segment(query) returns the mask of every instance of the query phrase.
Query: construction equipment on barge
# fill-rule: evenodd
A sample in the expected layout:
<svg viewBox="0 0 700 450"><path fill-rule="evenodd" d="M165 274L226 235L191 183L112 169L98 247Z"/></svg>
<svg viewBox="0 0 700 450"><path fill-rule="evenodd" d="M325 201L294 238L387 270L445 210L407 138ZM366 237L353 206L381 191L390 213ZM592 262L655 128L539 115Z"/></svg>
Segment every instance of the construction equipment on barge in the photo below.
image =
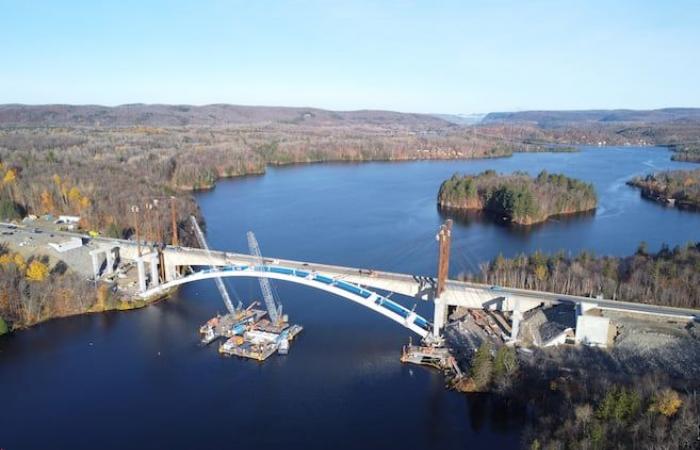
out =
<svg viewBox="0 0 700 450"><path fill-rule="evenodd" d="M260 287L267 312L268 319L259 319L250 324L242 336L233 336L219 347L219 352L224 355L245 357L262 361L268 358L274 353L285 354L289 353L289 343L303 328L298 325L289 325L287 315L282 314L282 305L276 297L269 279L265 277L259 277ZM259 266L264 266L264 262L258 242L253 232L249 230L247 237L250 252Z"/></svg>
<svg viewBox="0 0 700 450"><path fill-rule="evenodd" d="M270 322L264 319L259 322L248 326L246 331L240 336L233 336L220 345L219 351L222 355L229 356L238 356L263 361L276 352L283 355L287 354L289 350L289 343L304 329L299 325L291 325L285 324L279 333L270 331L268 325ZM262 323L262 329L258 324Z"/></svg>
<svg viewBox="0 0 700 450"><path fill-rule="evenodd" d="M453 357L448 348L443 347L421 346L417 346L410 343L403 347L400 361L404 363L409 363L421 365L426 365L441 370L453 372L456 377L461 378L463 374L457 363L456 359Z"/></svg>
<svg viewBox="0 0 700 450"><path fill-rule="evenodd" d="M200 327L201 340L202 344L207 345L221 337L229 338L229 337L243 334L246 329L246 325L257 322L266 315L265 311L253 308L258 302L253 302L249 307L243 310L238 310L233 313L215 316Z"/></svg>
<svg viewBox="0 0 700 450"><path fill-rule="evenodd" d="M200 328L201 340L204 345L208 344L222 336L227 340L219 346L219 353L226 356L238 356L263 361L276 352L284 355L288 354L290 343L303 329L300 325L289 325L288 316L282 313L282 305L276 297L269 279L263 277L259 278L260 287L262 292L266 310L252 309L259 302L254 302L244 310L240 301L235 308L220 277L216 277L215 280L222 298L229 312L223 316L219 315L211 319ZM264 263L257 240L251 231L247 235L250 251L260 266ZM192 217L193 228L201 246L206 249L210 259L211 254L203 234L194 217Z"/></svg>

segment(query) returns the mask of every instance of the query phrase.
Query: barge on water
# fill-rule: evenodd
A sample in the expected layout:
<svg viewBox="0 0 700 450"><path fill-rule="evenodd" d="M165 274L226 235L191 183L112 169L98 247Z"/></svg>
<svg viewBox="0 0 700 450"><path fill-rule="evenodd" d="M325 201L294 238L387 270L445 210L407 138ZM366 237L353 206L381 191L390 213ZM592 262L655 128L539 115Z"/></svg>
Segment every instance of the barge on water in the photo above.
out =
<svg viewBox="0 0 700 450"><path fill-rule="evenodd" d="M289 344L304 328L299 325L290 325L285 322L277 325L270 323L268 320L264 319L256 323L250 324L242 335L232 337L219 346L219 351L222 355L229 356L238 356L263 361L276 352L280 354L287 354L289 350Z"/></svg>
<svg viewBox="0 0 700 450"><path fill-rule="evenodd" d="M433 367L437 369L451 371L458 377L462 377L462 372L459 367L456 360L447 348L443 347L417 346L410 344L403 347L400 359L402 363L409 363Z"/></svg>
<svg viewBox="0 0 700 450"><path fill-rule="evenodd" d="M255 323L259 321L266 315L266 311L250 308L223 315L217 315L205 323L200 329L201 340L202 344L207 345L221 337L228 338L245 333L247 324Z"/></svg>

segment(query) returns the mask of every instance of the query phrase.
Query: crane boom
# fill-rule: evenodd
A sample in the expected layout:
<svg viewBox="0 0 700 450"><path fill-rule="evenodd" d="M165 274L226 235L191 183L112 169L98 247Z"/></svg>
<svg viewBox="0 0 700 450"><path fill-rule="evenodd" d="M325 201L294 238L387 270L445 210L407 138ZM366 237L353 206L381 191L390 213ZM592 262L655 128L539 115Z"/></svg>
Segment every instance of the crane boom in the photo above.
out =
<svg viewBox="0 0 700 450"><path fill-rule="evenodd" d="M280 315L272 290L269 279L264 277L259 277L259 282L262 294L271 322L275 324L279 323ZM259 265L262 266L264 263L257 239L252 231L250 231L246 234L251 255L256 258Z"/></svg>
<svg viewBox="0 0 700 450"><path fill-rule="evenodd" d="M221 277L216 277L214 280L227 309L231 314L235 313L236 309L233 304ZM206 251L211 263L213 261L211 252L200 227L199 226L195 217L191 215L191 218L197 239L200 245ZM214 269L214 265L210 266Z"/></svg>

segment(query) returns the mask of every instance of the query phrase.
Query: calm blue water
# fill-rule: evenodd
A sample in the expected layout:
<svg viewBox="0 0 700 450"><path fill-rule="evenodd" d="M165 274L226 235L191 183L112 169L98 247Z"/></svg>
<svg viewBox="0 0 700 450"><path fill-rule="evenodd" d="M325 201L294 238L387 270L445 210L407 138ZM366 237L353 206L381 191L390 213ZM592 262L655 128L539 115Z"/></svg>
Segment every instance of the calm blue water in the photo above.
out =
<svg viewBox="0 0 700 450"><path fill-rule="evenodd" d="M434 274L438 249L433 236L445 217L437 213L436 198L440 183L454 173L477 173L491 168L504 173L523 169L534 175L543 169L572 176L593 183L599 195L599 207L594 215L555 220L532 228L503 225L487 219L457 220L453 237L452 274L476 268L479 262L489 260L501 252L506 256L538 250L592 250L599 254L626 255L634 252L642 239L654 250L665 242L673 245L700 239L700 214L665 207L641 198L637 190L624 183L633 176L664 169L698 167L690 163L673 162L664 148L590 148L578 153L517 154L511 158L491 160L319 165L272 169L264 176L219 183L216 190L199 196L212 242L216 247L246 252L245 230L254 229L265 255L424 274Z"/></svg>
<svg viewBox="0 0 700 450"><path fill-rule="evenodd" d="M9 450L29 448L280 448L433 448L438 449L517 448L522 421L484 397L469 397L445 390L441 376L430 370L400 364L399 352L411 333L391 322L344 300L298 286L277 283L277 289L291 318L306 327L287 357L274 357L262 364L219 357L214 348L199 348L196 331L199 325L223 307L212 281L185 286L174 299L139 311L60 319L0 340L0 447ZM645 239L653 249L666 242L673 245L700 238L700 215L666 208L639 198L639 193L623 184L631 176L652 170L693 166L670 161L666 150L625 148L617 149L589 149L577 154L525 154L506 159L457 162L430 162L317 165L272 169L264 176L220 182L214 191L198 195L213 248L246 251L245 231L254 229L265 255L433 275L436 263L435 231L443 220L434 203L440 181L456 172L476 172L491 168L505 172L516 170L561 172L595 183L601 202L596 215L552 222L529 230L501 225L477 218L455 222L452 273L471 268L501 252L509 256L522 251L591 249L600 254L629 254ZM260 297L256 282L238 281L229 284L245 301ZM418 304L418 311L427 312L427 304Z"/></svg>

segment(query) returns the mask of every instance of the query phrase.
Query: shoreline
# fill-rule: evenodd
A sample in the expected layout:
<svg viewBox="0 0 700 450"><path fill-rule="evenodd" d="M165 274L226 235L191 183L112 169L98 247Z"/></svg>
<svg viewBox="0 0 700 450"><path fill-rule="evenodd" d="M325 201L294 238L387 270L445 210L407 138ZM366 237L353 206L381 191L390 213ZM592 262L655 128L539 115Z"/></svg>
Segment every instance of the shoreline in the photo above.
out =
<svg viewBox="0 0 700 450"><path fill-rule="evenodd" d="M477 207L466 207L454 206L447 202L443 202L437 201L438 211L449 213L482 213L487 216L491 216L494 221L497 217L501 217L501 221L510 224L522 227L528 227L545 224L551 219L562 218L570 218L582 215L593 213L597 210L597 205L591 208L573 211L569 211L548 215L544 219L540 220L524 222L515 220L499 211L495 211L489 208Z"/></svg>

